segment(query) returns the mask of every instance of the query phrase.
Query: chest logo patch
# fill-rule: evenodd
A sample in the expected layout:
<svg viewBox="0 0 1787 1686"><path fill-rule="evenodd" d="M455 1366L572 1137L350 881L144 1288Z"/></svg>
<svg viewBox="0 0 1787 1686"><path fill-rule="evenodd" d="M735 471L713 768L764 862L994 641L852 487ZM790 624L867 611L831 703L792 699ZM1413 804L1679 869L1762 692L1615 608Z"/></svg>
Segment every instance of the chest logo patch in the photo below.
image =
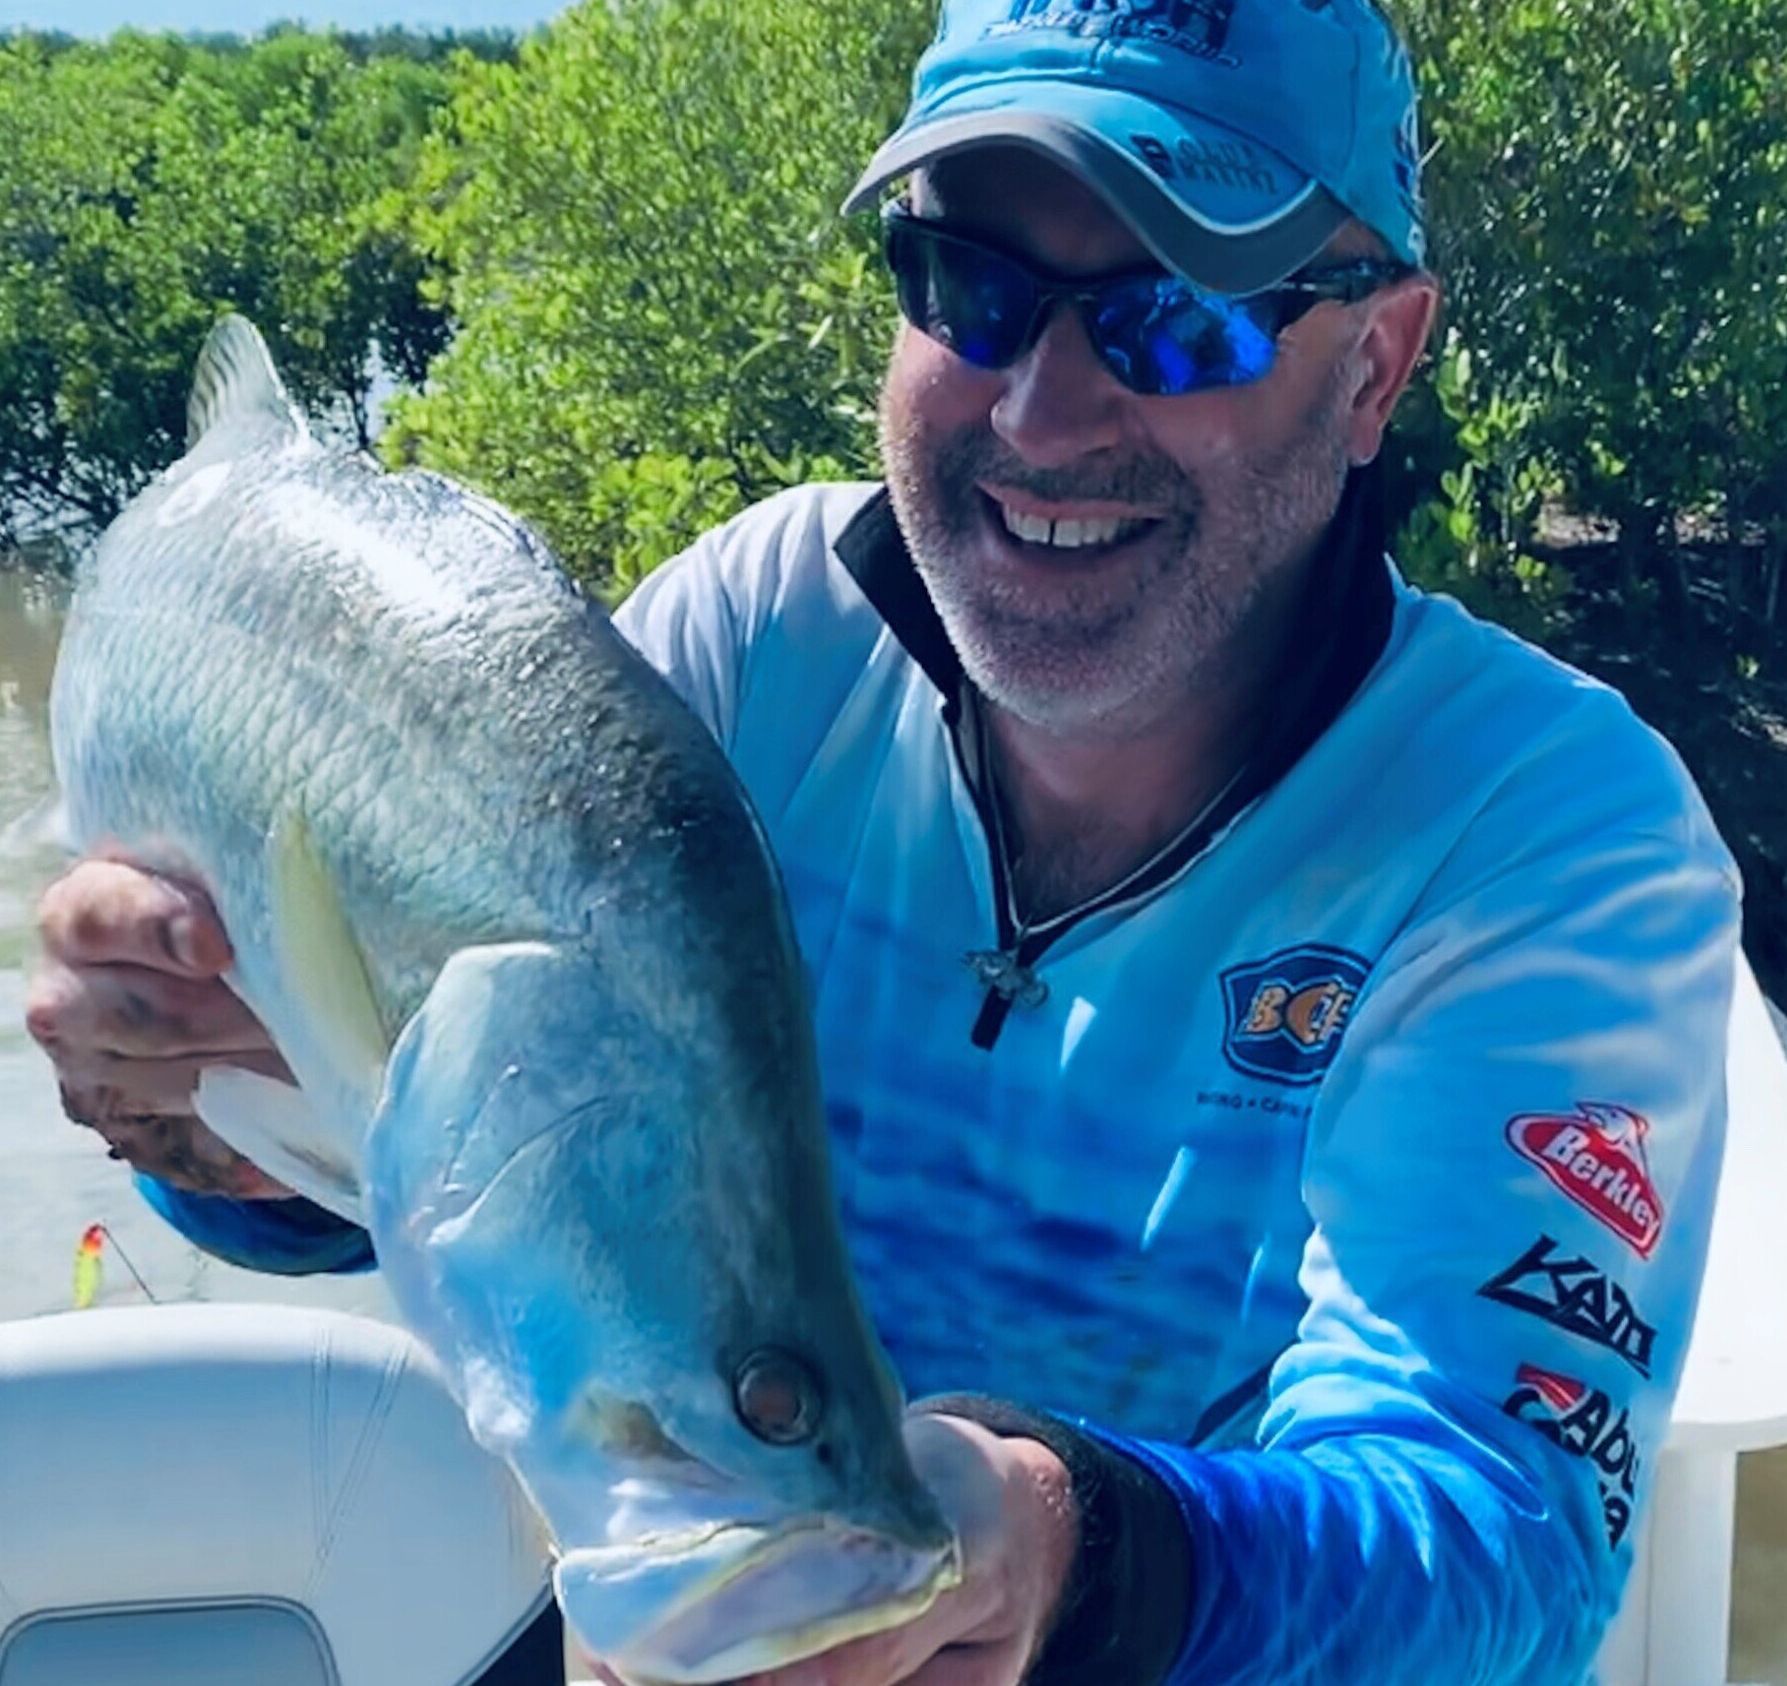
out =
<svg viewBox="0 0 1787 1686"><path fill-rule="evenodd" d="M1290 1085L1314 1084L1334 1061L1353 1006L1370 968L1365 960L1349 951L1321 944L1306 944L1280 951L1263 960L1230 968L1220 974L1227 1014L1223 1053L1230 1064L1243 1073Z"/></svg>

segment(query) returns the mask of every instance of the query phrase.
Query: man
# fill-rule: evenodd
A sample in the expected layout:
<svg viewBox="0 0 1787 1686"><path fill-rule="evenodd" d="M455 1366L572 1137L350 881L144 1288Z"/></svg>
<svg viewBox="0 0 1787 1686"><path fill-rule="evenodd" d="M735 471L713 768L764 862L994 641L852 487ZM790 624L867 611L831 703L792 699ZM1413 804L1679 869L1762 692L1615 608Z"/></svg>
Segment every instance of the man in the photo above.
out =
<svg viewBox="0 0 1787 1686"><path fill-rule="evenodd" d="M915 1623L773 1675L776 1686L1010 1686L1014 1682L1572 1682L1582 1679L1624 1581L1698 1286L1722 1131L1722 1044L1736 940L1736 875L1678 761L1607 691L1400 581L1386 562L1370 464L1430 328L1410 66L1369 0L949 0L905 124L868 168L853 203L910 174L909 197L884 214L904 316L881 406L888 488L802 487L748 512L649 579L618 619L727 746L776 844L812 975L845 1225L880 1330L921 1406L912 1444L965 1534L966 1581ZM123 1116L158 1113L189 1146L192 1080L207 1059L277 1060L258 1027L215 981L229 951L198 892L91 861L48 894L31 1025L57 1058L71 1106L149 1173L167 1162ZM150 1180L150 1198L200 1243L269 1269L364 1263L365 1239L301 1202L194 1196ZM186 1182L253 1177L217 1148L184 1164Z"/></svg>

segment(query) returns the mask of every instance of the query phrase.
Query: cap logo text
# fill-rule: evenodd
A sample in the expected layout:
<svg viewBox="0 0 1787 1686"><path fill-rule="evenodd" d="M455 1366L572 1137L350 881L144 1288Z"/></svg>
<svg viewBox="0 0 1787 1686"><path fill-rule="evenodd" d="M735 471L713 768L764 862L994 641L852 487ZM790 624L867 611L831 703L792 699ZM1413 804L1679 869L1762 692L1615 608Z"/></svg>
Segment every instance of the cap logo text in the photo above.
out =
<svg viewBox="0 0 1787 1686"><path fill-rule="evenodd" d="M1241 188L1267 193L1280 192L1278 181L1261 154L1242 141L1195 140L1181 136L1171 148L1157 136L1139 133L1129 137L1138 154L1164 180L1171 181L1179 174L1189 181L1224 188Z"/></svg>
<svg viewBox="0 0 1787 1686"><path fill-rule="evenodd" d="M1232 18L1239 0L1013 0L1007 22L1000 29L1051 27L1121 39L1127 37L1153 40L1205 58L1223 59Z"/></svg>

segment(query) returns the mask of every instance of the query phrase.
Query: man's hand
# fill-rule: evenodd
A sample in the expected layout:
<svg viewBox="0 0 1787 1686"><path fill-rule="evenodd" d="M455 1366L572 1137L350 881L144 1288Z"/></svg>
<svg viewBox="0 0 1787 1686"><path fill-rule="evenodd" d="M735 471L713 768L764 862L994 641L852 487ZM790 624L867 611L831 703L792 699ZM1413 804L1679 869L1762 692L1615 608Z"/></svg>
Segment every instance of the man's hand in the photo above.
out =
<svg viewBox="0 0 1787 1686"><path fill-rule="evenodd" d="M67 1116L100 1132L115 1157L180 1189L250 1199L287 1197L290 1192L225 1145L195 1115L192 1096L205 1065L230 1063L289 1081L290 1075L263 1027L221 980L232 953L214 908L201 891L111 859L82 861L47 890L38 909L44 960L29 982L26 1027L54 1061Z"/></svg>
<svg viewBox="0 0 1787 1686"><path fill-rule="evenodd" d="M752 1676L745 1686L1017 1686L1049 1632L1078 1547L1078 1521L1067 1470L1053 1452L1035 1440L999 1438L973 1422L945 1415L909 1419L905 1433L915 1466L958 1532L963 1550L963 1581L914 1621L777 1670ZM622 1686L617 1676L599 1668L596 1679Z"/></svg>

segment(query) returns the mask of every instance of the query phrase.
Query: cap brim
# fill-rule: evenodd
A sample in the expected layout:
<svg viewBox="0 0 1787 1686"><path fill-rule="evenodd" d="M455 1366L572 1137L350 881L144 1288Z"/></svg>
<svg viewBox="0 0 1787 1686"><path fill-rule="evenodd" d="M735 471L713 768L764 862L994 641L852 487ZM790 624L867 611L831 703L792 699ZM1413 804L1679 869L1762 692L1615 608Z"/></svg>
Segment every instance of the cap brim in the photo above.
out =
<svg viewBox="0 0 1787 1686"><path fill-rule="evenodd" d="M1311 260L1350 216L1325 189L1275 154L1216 123L1172 114L1156 103L1114 90L1043 81L1033 85L1001 84L998 105L964 111L959 100L902 127L879 149L844 203L846 213L862 209L889 183L945 156L1000 142L1026 147L1058 163L1092 187L1163 263L1205 287L1235 295L1268 288ZM1152 138L1181 179L1202 170L1204 179L1168 182L1140 156L1111 138L1112 132Z"/></svg>

